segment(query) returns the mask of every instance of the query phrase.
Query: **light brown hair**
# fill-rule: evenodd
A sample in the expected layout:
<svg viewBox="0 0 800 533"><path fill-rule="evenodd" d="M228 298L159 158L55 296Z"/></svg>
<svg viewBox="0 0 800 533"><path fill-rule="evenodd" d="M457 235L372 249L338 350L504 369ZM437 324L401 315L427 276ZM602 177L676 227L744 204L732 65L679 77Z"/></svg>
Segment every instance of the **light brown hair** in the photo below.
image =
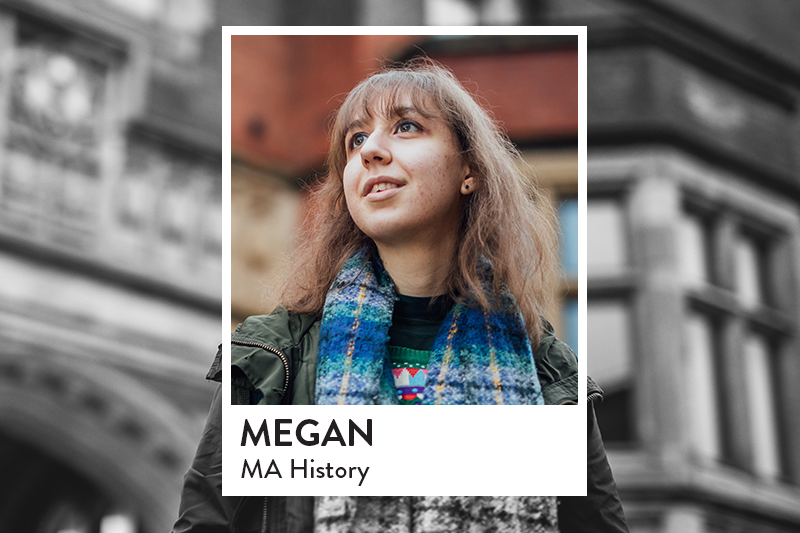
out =
<svg viewBox="0 0 800 533"><path fill-rule="evenodd" d="M290 311L321 314L329 287L346 260L364 246L375 248L370 238L357 227L348 211L343 188L343 171L347 161L345 142L346 129L353 119L388 115L402 99L410 100L415 109L425 116L440 117L448 125L477 185L464 204L456 255L449 277L448 292L453 299L487 308L497 301L500 288L505 285L517 301L534 347L539 343L542 331L541 317L555 288L557 242L554 211L549 200L519 168L519 154L494 121L448 70L427 58L384 69L365 79L351 91L336 114L331 134L326 175L310 193L307 217L300 229L279 300ZM478 268L482 257L493 266L493 294L485 294Z"/></svg>

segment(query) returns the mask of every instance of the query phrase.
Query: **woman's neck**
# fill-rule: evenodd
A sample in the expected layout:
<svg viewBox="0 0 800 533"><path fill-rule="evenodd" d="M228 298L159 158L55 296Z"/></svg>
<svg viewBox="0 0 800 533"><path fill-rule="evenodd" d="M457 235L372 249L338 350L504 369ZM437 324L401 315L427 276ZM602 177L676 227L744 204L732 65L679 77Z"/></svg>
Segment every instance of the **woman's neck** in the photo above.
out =
<svg viewBox="0 0 800 533"><path fill-rule="evenodd" d="M417 243L399 247L383 246L377 243L378 252L384 267L394 282L396 291L403 295L419 297L432 297L446 293L448 286L448 278L451 272L451 266L454 259L456 246L454 240L450 241L441 241L434 247L422 245Z"/></svg>

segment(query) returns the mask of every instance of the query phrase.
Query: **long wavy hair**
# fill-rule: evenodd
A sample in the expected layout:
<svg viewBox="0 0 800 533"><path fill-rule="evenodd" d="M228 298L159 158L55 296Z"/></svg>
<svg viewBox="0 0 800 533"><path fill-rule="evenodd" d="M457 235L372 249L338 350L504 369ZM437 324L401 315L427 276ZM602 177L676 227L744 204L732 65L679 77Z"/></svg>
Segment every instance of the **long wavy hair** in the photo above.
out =
<svg viewBox="0 0 800 533"><path fill-rule="evenodd" d="M541 318L554 292L557 270L557 236L553 206L548 199L521 170L519 154L495 122L448 70L429 59L420 59L386 68L366 78L352 90L336 113L331 133L326 174L310 192L307 215L298 232L278 301L290 311L321 314L330 285L345 261L363 247L376 248L372 240L357 227L349 213L343 188L343 171L346 164L345 130L355 117L387 116L398 103L409 100L422 115L442 118L449 127L477 185L464 204L456 254L453 259L447 289L453 299L467 304L490 308L500 301L500 291L505 286L515 298L534 346L541 340L543 324ZM493 268L491 290L479 273L483 257Z"/></svg>

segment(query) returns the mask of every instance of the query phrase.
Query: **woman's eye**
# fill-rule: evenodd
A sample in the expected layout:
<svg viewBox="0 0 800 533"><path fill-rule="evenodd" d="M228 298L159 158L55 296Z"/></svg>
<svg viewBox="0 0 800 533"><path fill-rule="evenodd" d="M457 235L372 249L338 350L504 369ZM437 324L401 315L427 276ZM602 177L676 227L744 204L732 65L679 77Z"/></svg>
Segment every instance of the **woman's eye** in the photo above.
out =
<svg viewBox="0 0 800 533"><path fill-rule="evenodd" d="M406 133L418 131L421 131L421 127L417 124L413 122L409 121L402 121L397 127L397 133Z"/></svg>
<svg viewBox="0 0 800 533"><path fill-rule="evenodd" d="M360 147L365 142L367 138L367 134L363 133L355 133L350 139L349 146L351 150Z"/></svg>

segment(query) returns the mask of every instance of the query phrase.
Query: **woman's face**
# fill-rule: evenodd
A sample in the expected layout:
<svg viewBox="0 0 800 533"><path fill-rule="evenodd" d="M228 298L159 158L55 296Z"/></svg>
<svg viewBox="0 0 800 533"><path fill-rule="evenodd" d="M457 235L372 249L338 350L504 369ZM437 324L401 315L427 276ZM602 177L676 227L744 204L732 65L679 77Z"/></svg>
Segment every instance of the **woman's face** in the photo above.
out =
<svg viewBox="0 0 800 533"><path fill-rule="evenodd" d="M439 117L426 118L414 109L410 102L402 102L388 117L377 116L356 121L348 128L345 138L347 161L343 175L343 184L348 209L357 226L378 244L390 246L419 242L436 244L439 240L457 235L461 214L463 181L469 174L469 169L456 147L454 138L446 123Z"/></svg>

